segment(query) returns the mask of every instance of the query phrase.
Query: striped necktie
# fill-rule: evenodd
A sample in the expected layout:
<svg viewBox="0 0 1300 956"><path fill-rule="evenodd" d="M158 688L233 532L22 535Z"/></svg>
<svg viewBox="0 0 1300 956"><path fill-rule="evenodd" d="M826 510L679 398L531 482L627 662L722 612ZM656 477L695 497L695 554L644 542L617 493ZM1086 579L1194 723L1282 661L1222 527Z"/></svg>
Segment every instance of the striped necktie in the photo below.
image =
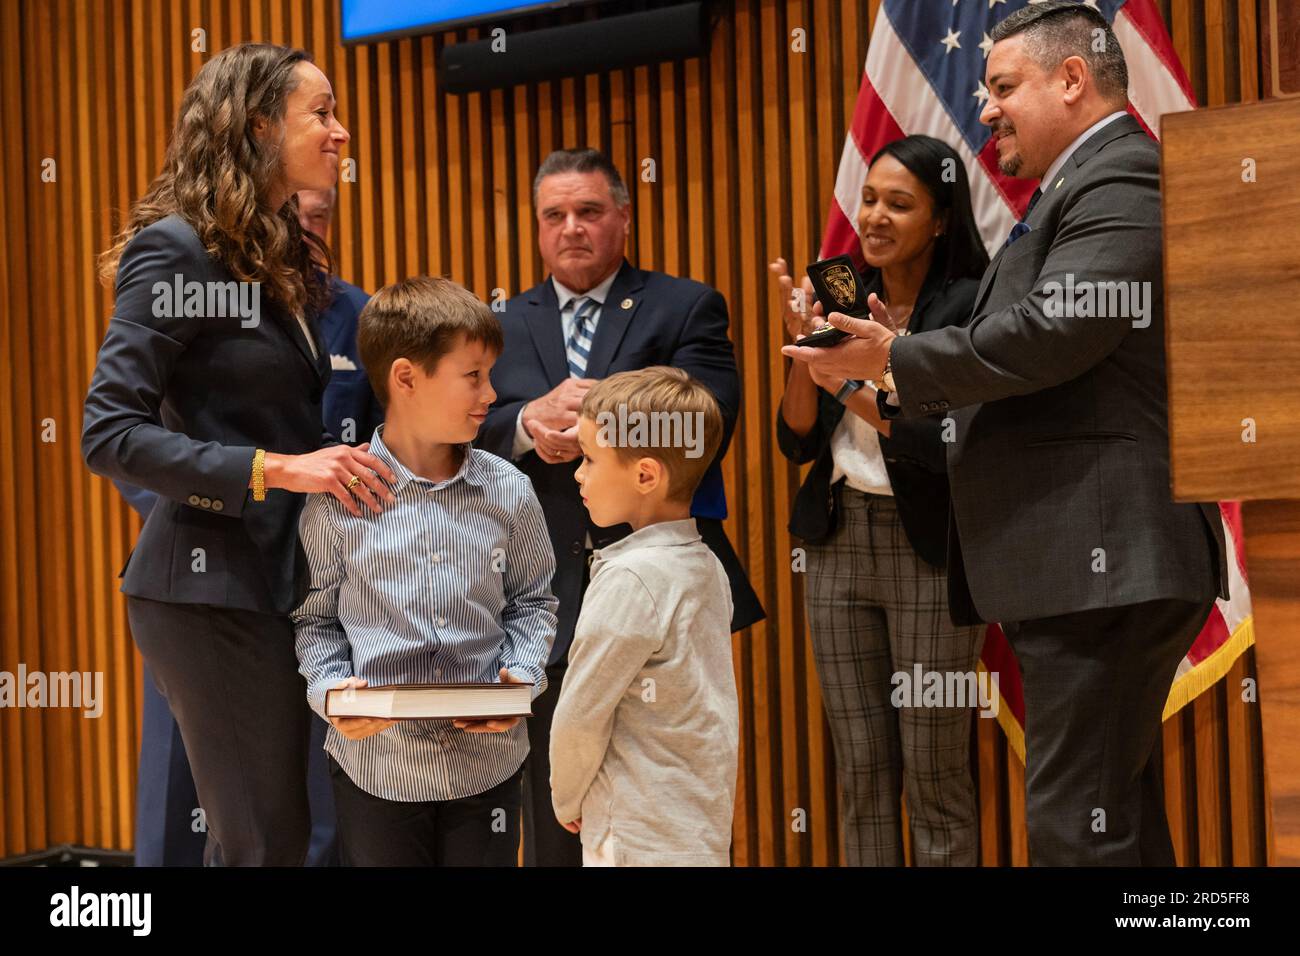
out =
<svg viewBox="0 0 1300 956"><path fill-rule="evenodd" d="M566 348L569 371L571 376L581 378L585 373L590 353L592 340L592 317L601 304L589 297L580 297L570 301L569 305L573 310L574 317L572 331L569 337Z"/></svg>

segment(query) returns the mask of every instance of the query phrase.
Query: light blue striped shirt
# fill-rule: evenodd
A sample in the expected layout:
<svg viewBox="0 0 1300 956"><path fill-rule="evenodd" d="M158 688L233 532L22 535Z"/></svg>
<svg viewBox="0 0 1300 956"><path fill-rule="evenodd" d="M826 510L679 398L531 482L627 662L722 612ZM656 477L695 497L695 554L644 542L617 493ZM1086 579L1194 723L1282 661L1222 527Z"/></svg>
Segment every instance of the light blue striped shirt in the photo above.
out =
<svg viewBox="0 0 1300 956"><path fill-rule="evenodd" d="M371 685L446 682L497 682L503 665L517 678L534 682L533 699L546 688L545 663L555 636L557 600L550 591L555 562L542 511L529 479L506 460L470 446L456 476L439 483L414 475L383 444L381 424L372 437L369 451L393 468L397 501L376 516L363 506L361 518L350 515L331 494L310 494L299 527L311 570L310 592L293 616L300 669L307 681L310 707L323 716L325 692L353 674ZM502 733L471 733L455 728L450 720L402 721L364 740L350 741L330 726L324 747L358 787L376 796L395 801L447 800L478 794L509 778L520 767L529 750L525 721Z"/></svg>

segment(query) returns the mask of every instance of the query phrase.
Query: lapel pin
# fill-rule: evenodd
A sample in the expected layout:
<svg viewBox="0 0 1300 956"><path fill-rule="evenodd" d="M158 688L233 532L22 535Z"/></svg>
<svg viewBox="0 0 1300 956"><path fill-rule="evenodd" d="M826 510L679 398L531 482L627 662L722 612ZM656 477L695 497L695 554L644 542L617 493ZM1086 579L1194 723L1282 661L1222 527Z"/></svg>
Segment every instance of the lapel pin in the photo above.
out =
<svg viewBox="0 0 1300 956"><path fill-rule="evenodd" d="M631 309L634 303L631 298L625 298L621 303L621 308L625 310Z"/></svg>
<svg viewBox="0 0 1300 956"><path fill-rule="evenodd" d="M1064 182L1064 177L1062 177L1055 183L1054 189L1059 188Z"/></svg>

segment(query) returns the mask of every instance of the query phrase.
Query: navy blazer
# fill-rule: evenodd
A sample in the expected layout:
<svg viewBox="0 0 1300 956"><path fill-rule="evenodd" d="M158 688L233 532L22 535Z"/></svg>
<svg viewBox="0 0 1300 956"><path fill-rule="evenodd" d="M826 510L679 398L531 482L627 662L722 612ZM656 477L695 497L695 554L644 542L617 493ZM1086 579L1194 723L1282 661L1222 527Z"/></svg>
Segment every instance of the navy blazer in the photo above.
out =
<svg viewBox="0 0 1300 956"><path fill-rule="evenodd" d="M375 429L383 420L383 410L372 389L361 362L356 342L357 320L370 295L337 277L330 277L333 299L319 319L321 335L330 353L332 372L324 393L323 410L325 429L345 443L355 445L369 440ZM158 497L154 493L115 479L114 484L131 507L146 519Z"/></svg>
<svg viewBox="0 0 1300 956"><path fill-rule="evenodd" d="M248 488L255 448L286 454L305 454L333 441L322 429L322 400L331 366L314 315L308 319L319 355L315 359L297 321L285 309L263 298L258 321L247 329L239 316L169 315L154 285L199 282L204 290L235 281L228 269L207 253L190 224L172 214L140 231L124 249L116 277L114 314L108 326L84 406L82 454L93 472L158 493L159 497L121 574L124 594L176 603L199 603L286 615L306 594L308 572L296 528L304 496L279 489L268 490L265 502L253 502Z"/></svg>
<svg viewBox="0 0 1300 956"><path fill-rule="evenodd" d="M950 503L942 411L924 417L892 420L890 437L880 436L880 447L904 532L916 554L932 566L945 567ZM797 465L815 461L799 489L791 511L790 532L811 543L822 543L834 532L836 520L831 485L834 467L831 445L832 436L846 412L846 407L823 389L818 389L818 420L805 436L795 435L777 408L777 442L782 453ZM932 270L922 286L908 328L913 334L968 322L979 282L973 278L946 280L941 271ZM877 270L866 281L867 291L879 293L884 289Z"/></svg>
<svg viewBox="0 0 1300 956"><path fill-rule="evenodd" d="M703 479L692 506L702 537L723 563L732 587L734 631L763 619L764 612L720 523L725 511L720 462L730 440L739 411L740 391L725 299L715 289L695 281L635 268L625 260L607 294L595 332L585 377L596 379L653 365L669 365L684 369L711 390L720 407L725 429L718 455ZM569 376L558 301L550 278L507 301L501 317L505 346L492 372L492 384L498 395L475 444L510 461L517 419L523 404L550 391ZM552 664L567 654L581 601L587 534L597 549L624 537L630 530L627 524L605 529L591 523L574 477L578 462L549 465L530 450L515 464L530 477L545 512L557 566L551 589L560 600L557 633L551 656Z"/></svg>
<svg viewBox="0 0 1300 956"><path fill-rule="evenodd" d="M384 412L372 388L358 351L357 340L358 317L370 297L365 291L336 277L331 277L332 301L319 317L320 332L331 361L332 373L324 395L324 423L327 430L344 443L353 445L369 441L378 425L384 421Z"/></svg>

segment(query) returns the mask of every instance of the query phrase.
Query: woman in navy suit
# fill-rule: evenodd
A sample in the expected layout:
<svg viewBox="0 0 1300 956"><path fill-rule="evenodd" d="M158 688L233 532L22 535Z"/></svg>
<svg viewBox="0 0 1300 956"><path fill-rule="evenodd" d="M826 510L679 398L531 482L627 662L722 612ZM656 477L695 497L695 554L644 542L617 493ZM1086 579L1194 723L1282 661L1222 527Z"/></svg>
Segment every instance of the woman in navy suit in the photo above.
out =
<svg viewBox="0 0 1300 956"><path fill-rule="evenodd" d="M308 845L310 822L305 781L310 720L289 614L306 593L306 569L296 527L305 492L332 492L354 515L390 500L391 471L362 446L336 445L322 427L322 395L331 370L316 320L330 293L313 260L329 262L328 248L300 226L294 196L300 189L329 189L337 179L340 149L350 137L335 117L331 83L303 51L259 43L224 50L201 68L184 93L161 173L133 207L127 225L101 260L102 274L115 277L115 305L85 403L81 450L92 471L155 492L159 498L122 573L132 633L182 731L208 833L205 863L229 865L301 865Z"/></svg>

